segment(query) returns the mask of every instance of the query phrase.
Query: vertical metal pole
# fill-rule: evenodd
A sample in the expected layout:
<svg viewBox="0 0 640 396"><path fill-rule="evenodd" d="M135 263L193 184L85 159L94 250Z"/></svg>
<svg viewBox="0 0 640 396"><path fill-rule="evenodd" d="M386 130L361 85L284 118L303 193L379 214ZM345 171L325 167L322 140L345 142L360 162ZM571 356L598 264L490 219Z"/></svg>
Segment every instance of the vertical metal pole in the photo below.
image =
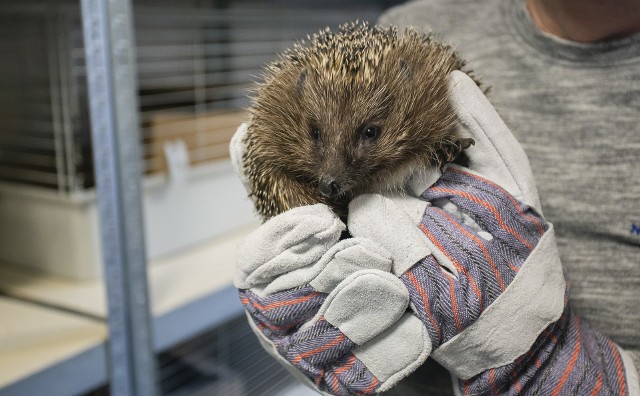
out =
<svg viewBox="0 0 640 396"><path fill-rule="evenodd" d="M62 113L62 122L64 138L64 146L65 152L64 157L66 161L65 187L65 191L70 192L78 191L75 145L73 133L73 128L71 116L71 96L70 92L71 84L71 51L69 43L70 37L69 29L70 21L66 14L59 12L56 17L57 27L55 38L57 42L57 53L62 54L59 57L59 65L60 97Z"/></svg>
<svg viewBox="0 0 640 396"><path fill-rule="evenodd" d="M104 272L108 301L110 375L111 394L116 395L157 395L156 368L151 331L141 201L141 155L132 16L130 0L81 0L94 160L104 263Z"/></svg>
<svg viewBox="0 0 640 396"><path fill-rule="evenodd" d="M55 26L60 23L59 18L46 18L46 36L45 34L49 73L49 87L51 94L51 108L56 166L57 184L59 193L67 192L68 173L66 167L63 132L64 128L62 112L62 105L60 75L59 67L60 63L58 58L65 55L59 53L59 48L57 44L59 31ZM49 12L53 13L56 11L50 8Z"/></svg>

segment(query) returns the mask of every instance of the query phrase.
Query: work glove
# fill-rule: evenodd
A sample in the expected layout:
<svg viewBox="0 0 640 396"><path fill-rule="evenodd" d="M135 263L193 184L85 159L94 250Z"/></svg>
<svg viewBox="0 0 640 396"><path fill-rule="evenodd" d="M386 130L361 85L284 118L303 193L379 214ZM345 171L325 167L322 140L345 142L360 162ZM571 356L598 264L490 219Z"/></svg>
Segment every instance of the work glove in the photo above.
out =
<svg viewBox="0 0 640 396"><path fill-rule="evenodd" d="M349 229L352 234L369 239L389 252L394 263L392 270L403 282L410 293L411 308L427 327L431 342L432 357L453 374L456 394L534 394L555 395L610 394L615 395L638 394L637 374L629 356L610 340L596 332L572 312L568 303L569 292L555 243L553 226L543 220L537 193L525 154L479 89L463 73L455 72L451 75L454 105L461 124L477 144L465 152L468 158L465 166L449 165L435 184L421 194L421 198L428 202L423 213L419 210L408 211L388 198L378 195L358 196L350 205ZM403 254L406 248L421 243L430 247L431 254L415 263L405 260ZM422 233L412 234L417 227Z"/></svg>
<svg viewBox="0 0 640 396"><path fill-rule="evenodd" d="M306 383L328 393L341 395L377 393L389 387L424 362L430 352L426 329L416 317L407 313L409 294L402 282L391 273L392 262L387 252L363 238L339 239L346 226L326 205L311 205L292 209L272 218L245 239L238 250L235 282L252 327L265 348L287 367L296 367L294 373Z"/></svg>

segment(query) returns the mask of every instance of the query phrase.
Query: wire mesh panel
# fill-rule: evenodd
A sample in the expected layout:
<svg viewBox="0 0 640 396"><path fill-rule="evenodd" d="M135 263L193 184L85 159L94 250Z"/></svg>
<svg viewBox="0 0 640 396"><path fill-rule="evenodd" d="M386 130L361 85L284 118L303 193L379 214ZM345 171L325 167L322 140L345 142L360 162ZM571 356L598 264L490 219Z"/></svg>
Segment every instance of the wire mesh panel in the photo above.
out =
<svg viewBox="0 0 640 396"><path fill-rule="evenodd" d="M165 351L158 355L161 394L168 396L312 396L317 393L302 385L281 365L277 363L263 350L254 334L251 330L244 315ZM110 394L108 385L84 395L88 396L106 396Z"/></svg>
<svg viewBox="0 0 640 396"><path fill-rule="evenodd" d="M190 166L223 159L228 156L228 142L238 124L246 119L247 90L260 74L261 68L295 41L326 26L335 26L356 19L374 21L384 5L380 2L357 2L346 8L337 2L325 2L310 9L299 2L274 2L220 1L214 2L165 0L161 2L134 2L139 96L145 173L150 175L168 173L167 151L176 146L184 153ZM30 184L70 192L93 188L94 182L87 100L86 72L79 10L75 2L30 2L31 7L4 7L0 11L0 53L13 55L0 57L0 180Z"/></svg>
<svg viewBox="0 0 640 396"><path fill-rule="evenodd" d="M239 396L252 395L277 395L284 389L295 381L283 367L276 363L261 347L257 339L247 324L245 317L241 317L161 354L159 361L162 380L161 385L163 394L170 396L189 395L235 395Z"/></svg>
<svg viewBox="0 0 640 396"><path fill-rule="evenodd" d="M0 14L0 53L6 54L0 58L0 146L0 179L9 181L27 183L50 188L71 189L82 186L82 182L73 178L78 172L76 166L76 146L82 147L82 137L75 134L70 127L78 116L77 95L72 88L68 42L64 40L69 25L62 14L56 13L48 14L44 12L26 13L6 11Z"/></svg>

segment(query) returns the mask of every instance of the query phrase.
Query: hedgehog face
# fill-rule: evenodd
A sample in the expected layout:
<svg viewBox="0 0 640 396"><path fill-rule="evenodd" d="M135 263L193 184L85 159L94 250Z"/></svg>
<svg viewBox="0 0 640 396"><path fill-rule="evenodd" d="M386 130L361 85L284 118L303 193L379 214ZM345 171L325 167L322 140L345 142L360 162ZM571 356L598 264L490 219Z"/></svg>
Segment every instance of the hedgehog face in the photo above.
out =
<svg viewBox="0 0 640 396"><path fill-rule="evenodd" d="M257 88L247 140L248 152L246 162L258 210L267 217L294 206L322 202L330 205L338 214L346 214L347 203L357 194L401 189L412 174L436 163L439 148L455 140L455 116L447 98L446 77L450 71L461 65L449 49L415 32L408 32L399 37L394 29L371 28L365 25L351 25L344 28L339 35L326 31L313 37L310 46L299 45L269 67L264 82Z"/></svg>
<svg viewBox="0 0 640 396"><path fill-rule="evenodd" d="M354 79L348 80L340 80L327 79L322 72L302 70L301 75L307 75L304 86L299 90L298 98L306 113L302 116L303 132L310 141L309 153L304 154L313 160L314 166L309 169L311 178L322 195L329 200L341 199L350 200L354 195L364 192L379 172L392 158L385 154L385 149L393 138L397 129L389 118L389 113L393 111L394 100L387 86L369 83L363 84Z"/></svg>

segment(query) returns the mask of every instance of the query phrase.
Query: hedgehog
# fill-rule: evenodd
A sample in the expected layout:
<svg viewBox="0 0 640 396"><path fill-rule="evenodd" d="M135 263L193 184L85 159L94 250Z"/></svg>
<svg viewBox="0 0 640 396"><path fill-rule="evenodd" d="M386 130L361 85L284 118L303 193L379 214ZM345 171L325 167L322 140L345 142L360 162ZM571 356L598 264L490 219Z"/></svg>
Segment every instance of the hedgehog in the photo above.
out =
<svg viewBox="0 0 640 396"><path fill-rule="evenodd" d="M450 47L439 42L429 35L410 29L401 32L392 27L371 26L366 23L355 22L341 26L336 33L327 28L297 43L267 66L261 80L253 87L249 121L243 143L246 148L242 158L243 168L256 209L264 220L296 206L324 203L342 217L347 217L349 200L362 193L402 193L414 175L423 175L455 159L461 151L473 143L472 139L461 136L448 94L447 77L451 71L464 68L465 64Z"/></svg>

